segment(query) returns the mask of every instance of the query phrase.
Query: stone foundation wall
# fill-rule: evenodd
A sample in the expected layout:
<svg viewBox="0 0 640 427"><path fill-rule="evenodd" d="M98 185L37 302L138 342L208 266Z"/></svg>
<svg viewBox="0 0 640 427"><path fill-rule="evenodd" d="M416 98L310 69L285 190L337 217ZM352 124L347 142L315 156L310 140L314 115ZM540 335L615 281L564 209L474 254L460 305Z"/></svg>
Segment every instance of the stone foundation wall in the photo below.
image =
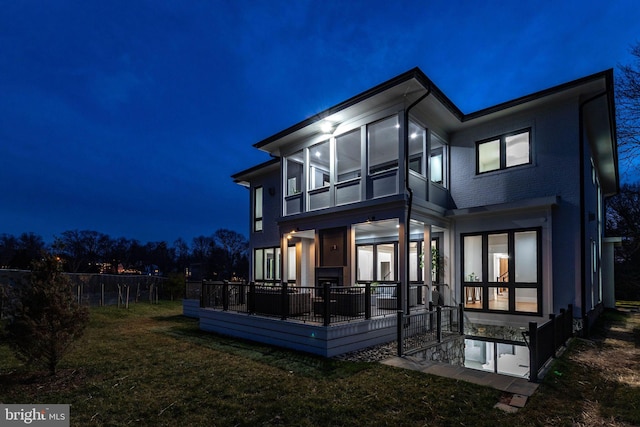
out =
<svg viewBox="0 0 640 427"><path fill-rule="evenodd" d="M471 336L510 341L525 342L521 332L529 331L526 328L478 324L465 324L465 334Z"/></svg>
<svg viewBox="0 0 640 427"><path fill-rule="evenodd" d="M464 336L453 336L440 343L435 343L428 348L410 354L410 356L425 360L437 362L441 362L459 366L464 366Z"/></svg>

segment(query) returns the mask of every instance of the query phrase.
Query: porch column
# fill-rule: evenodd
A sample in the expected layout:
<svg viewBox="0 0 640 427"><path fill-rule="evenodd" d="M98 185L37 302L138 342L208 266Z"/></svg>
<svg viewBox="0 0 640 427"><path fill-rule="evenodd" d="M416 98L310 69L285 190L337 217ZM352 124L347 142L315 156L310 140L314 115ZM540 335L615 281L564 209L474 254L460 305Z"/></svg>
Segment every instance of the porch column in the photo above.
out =
<svg viewBox="0 0 640 427"><path fill-rule="evenodd" d="M288 276L288 241L286 233L281 233L280 245L281 253L279 264L280 264L280 273L281 279L280 277L281 282L286 282L290 279Z"/></svg>
<svg viewBox="0 0 640 427"><path fill-rule="evenodd" d="M432 263L431 240L431 224L424 224L423 237L424 247L422 272L424 277L423 284L426 285L422 288L426 290L425 303L428 307L428 302L432 302L432 290L433 286L432 275ZM442 290L438 289L439 293Z"/></svg>
<svg viewBox="0 0 640 427"><path fill-rule="evenodd" d="M618 237L603 238L603 243L601 261L602 282L603 293L602 297L604 306L606 308L615 308L615 304L614 271L614 247L621 245L622 238Z"/></svg>
<svg viewBox="0 0 640 427"><path fill-rule="evenodd" d="M409 228L408 213L405 209L405 213L399 218L398 241L398 265L399 269L398 274L399 283L397 296L399 304L398 307L407 314L410 314L409 301L409 286L410 282L409 277L410 262L409 257Z"/></svg>
<svg viewBox="0 0 640 427"><path fill-rule="evenodd" d="M298 257L299 264L297 270L297 274L300 279L296 278L298 285L303 286L318 286L315 282L315 241L310 239L302 238L298 246L296 244L296 251L300 250Z"/></svg>

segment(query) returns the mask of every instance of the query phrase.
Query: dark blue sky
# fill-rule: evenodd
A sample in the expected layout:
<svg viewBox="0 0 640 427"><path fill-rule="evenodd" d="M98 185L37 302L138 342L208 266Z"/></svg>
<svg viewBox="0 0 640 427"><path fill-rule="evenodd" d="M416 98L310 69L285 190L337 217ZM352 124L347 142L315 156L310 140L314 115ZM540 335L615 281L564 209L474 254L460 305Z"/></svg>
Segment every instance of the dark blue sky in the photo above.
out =
<svg viewBox="0 0 640 427"><path fill-rule="evenodd" d="M224 1L50 1L0 0L0 233L36 232L48 241L65 230L89 229L146 242L207 235L222 227L248 234L248 193L232 182L230 175L269 158L253 148L251 144L418 65L463 112L467 113L631 61L628 48L640 39L640 6L636 0L503 2L493 1Z"/></svg>

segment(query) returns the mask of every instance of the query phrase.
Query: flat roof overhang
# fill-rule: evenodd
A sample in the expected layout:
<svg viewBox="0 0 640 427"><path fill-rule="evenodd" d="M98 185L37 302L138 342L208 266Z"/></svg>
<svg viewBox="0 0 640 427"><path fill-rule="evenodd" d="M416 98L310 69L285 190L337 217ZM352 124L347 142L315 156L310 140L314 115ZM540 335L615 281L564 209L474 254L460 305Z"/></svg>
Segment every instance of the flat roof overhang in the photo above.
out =
<svg viewBox="0 0 640 427"><path fill-rule="evenodd" d="M231 176L234 182L242 186L249 187L251 178L272 170L279 168L280 160L279 158L272 158L262 163L240 172L236 173Z"/></svg>
<svg viewBox="0 0 640 427"><path fill-rule="evenodd" d="M282 156L281 149L295 142L315 137L324 133L321 128L324 121L329 121L337 125L333 133L340 133L340 124L347 122L401 103L409 104L428 91L430 95L415 106L414 113L428 117L443 131L448 133L462 130L526 110L569 99L575 99L582 101L600 93L602 97L584 105L586 131L599 172L604 196L618 193L619 183L615 126L615 111L613 93L613 70L611 69L575 80L468 114L463 114L419 68L415 68L300 122L255 144L253 146L274 156ZM232 177L238 182L237 176L243 172Z"/></svg>
<svg viewBox="0 0 640 427"><path fill-rule="evenodd" d="M437 119L452 124L459 123L463 116L461 111L432 83L420 69L415 68L315 115L255 144L254 147L267 152L272 155L281 156L280 149L284 146L296 141L311 138L324 132L321 128L324 122L328 121L337 125L333 132L339 133L341 124L400 103L411 103L430 89L430 96L422 102Z"/></svg>

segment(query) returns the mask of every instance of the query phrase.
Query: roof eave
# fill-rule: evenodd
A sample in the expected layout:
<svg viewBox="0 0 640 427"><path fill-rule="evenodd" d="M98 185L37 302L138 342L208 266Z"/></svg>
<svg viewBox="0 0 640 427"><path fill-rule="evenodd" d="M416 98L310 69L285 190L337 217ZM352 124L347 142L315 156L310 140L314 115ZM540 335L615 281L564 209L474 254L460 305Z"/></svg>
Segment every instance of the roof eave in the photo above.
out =
<svg viewBox="0 0 640 427"><path fill-rule="evenodd" d="M384 82L370 89L352 97L336 105L314 115L282 131L252 145L258 149L263 149L268 145L276 141L341 111L357 104L385 91L415 78L424 88L431 88L431 94L457 118L461 120L464 115L456 105L450 100L444 94L417 66L415 68Z"/></svg>
<svg viewBox="0 0 640 427"><path fill-rule="evenodd" d="M577 87L602 79L608 82L612 77L613 69L603 71L568 82L530 94L486 108L467 114L463 114L462 121L466 122L475 119L524 104Z"/></svg>
<svg viewBox="0 0 640 427"><path fill-rule="evenodd" d="M275 166L280 164L280 158L274 157L264 162L247 169L231 175L231 177L234 181L236 183L243 186L249 186L249 179L253 176L258 172L264 169Z"/></svg>

